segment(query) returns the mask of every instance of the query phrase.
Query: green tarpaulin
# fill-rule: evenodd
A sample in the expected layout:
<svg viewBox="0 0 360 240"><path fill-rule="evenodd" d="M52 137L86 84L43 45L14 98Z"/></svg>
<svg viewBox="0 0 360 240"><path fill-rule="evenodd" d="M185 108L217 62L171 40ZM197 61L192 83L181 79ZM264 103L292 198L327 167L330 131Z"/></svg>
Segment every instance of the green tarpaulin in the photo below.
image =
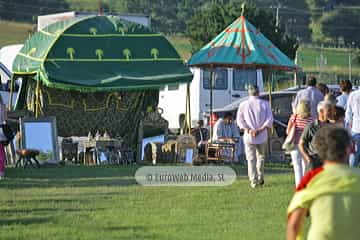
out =
<svg viewBox="0 0 360 240"><path fill-rule="evenodd" d="M209 43L192 56L188 63L190 66L209 67L222 67L247 68L268 68L284 70L293 70L298 68L294 63L257 29L242 16L237 19Z"/></svg>
<svg viewBox="0 0 360 240"><path fill-rule="evenodd" d="M65 20L51 25L36 33L27 41L15 60L13 66L13 72L17 75L37 74L35 78L39 80L48 87L86 92L157 88L163 85L182 82L188 82L192 81L192 75L176 51L163 35L153 32L149 29L140 25L127 22L111 16L93 16L80 19Z"/></svg>

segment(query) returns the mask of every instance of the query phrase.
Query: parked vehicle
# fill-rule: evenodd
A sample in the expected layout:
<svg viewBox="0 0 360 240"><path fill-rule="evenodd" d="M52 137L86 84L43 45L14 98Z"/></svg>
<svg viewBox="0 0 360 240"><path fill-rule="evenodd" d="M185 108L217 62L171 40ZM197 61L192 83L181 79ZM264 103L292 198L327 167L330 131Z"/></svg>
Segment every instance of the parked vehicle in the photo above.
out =
<svg viewBox="0 0 360 240"><path fill-rule="evenodd" d="M4 47L0 49L0 93L1 97L0 102L6 105L9 105L10 97L10 81L12 74L12 65L15 58L18 53L22 47L24 45L20 44L15 44L17 45L9 45ZM18 87L21 83L20 79L16 81L12 105L14 105L16 100Z"/></svg>
<svg viewBox="0 0 360 240"><path fill-rule="evenodd" d="M10 71L5 65L0 62L0 78L1 82L0 89L0 103L4 104L8 106L10 101L10 81L12 73ZM13 96L12 106L14 106L16 101L17 97L18 84L20 84L21 80L17 80L15 83L15 86Z"/></svg>
<svg viewBox="0 0 360 240"><path fill-rule="evenodd" d="M285 133L284 128L287 124L288 119L292 113L292 108L291 104L296 95L297 90L286 90L282 91L276 91L271 94L271 102L272 110L274 115L275 123L275 127L279 135L280 136L284 136ZM248 96L236 101L222 108L214 109L213 114L213 119L215 120L219 118L224 116L226 112L231 112L235 118L239 105L244 101L248 100ZM259 98L269 101L270 96L268 92L265 92L260 94ZM207 113L207 118L209 121L209 113Z"/></svg>
<svg viewBox="0 0 360 240"><path fill-rule="evenodd" d="M12 45L9 45L5 46L0 49L0 61L11 73L12 69L12 65L16 56L19 52L23 46L23 44L16 44Z"/></svg>
<svg viewBox="0 0 360 240"><path fill-rule="evenodd" d="M278 136L285 136L285 131L287 124L288 120L292 113L292 103L295 98L298 91L305 88L305 86L298 87L293 87L279 91L272 92L271 97L271 104L274 117L274 125L277 130ZM240 103L247 100L248 96L236 101L222 108L218 108L213 110L213 122L219 118L224 116L226 112L231 112L235 118ZM340 90L339 85L327 85L329 89L336 97L341 94ZM262 92L259 97L265 100L269 101L270 96L268 92ZM209 112L207 112L206 115L207 122L209 122ZM356 88L353 89L356 90Z"/></svg>
<svg viewBox="0 0 360 240"><path fill-rule="evenodd" d="M221 108L247 95L247 86L250 84L257 84L261 92L263 91L263 74L261 69L254 70L225 68L218 68L214 71L216 76L213 88L213 108ZM164 89L160 90L159 97L159 102L158 106L163 109L163 116L169 123L169 129L180 129L179 119L185 114L186 106L186 84L167 85ZM190 85L191 99L191 107L192 127L195 127L197 120L204 118L204 113L210 109L210 71L206 69L192 68L191 70L194 75L193 79Z"/></svg>

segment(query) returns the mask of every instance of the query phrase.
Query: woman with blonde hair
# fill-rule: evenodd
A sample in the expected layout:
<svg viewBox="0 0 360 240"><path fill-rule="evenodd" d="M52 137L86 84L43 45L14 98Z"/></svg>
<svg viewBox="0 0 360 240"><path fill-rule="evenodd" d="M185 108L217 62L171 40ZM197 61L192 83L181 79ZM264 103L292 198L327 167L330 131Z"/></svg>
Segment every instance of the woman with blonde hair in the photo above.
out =
<svg viewBox="0 0 360 240"><path fill-rule="evenodd" d="M299 150L298 146L301 135L303 131L306 126L314 121L314 119L311 115L311 106L310 102L305 100L301 100L296 109L296 113L291 116L289 120L286 132L287 134L291 134L293 128L294 134L293 139L294 149L291 150L290 153L293 165L295 177L295 185L297 186L304 175L306 167L305 162Z"/></svg>

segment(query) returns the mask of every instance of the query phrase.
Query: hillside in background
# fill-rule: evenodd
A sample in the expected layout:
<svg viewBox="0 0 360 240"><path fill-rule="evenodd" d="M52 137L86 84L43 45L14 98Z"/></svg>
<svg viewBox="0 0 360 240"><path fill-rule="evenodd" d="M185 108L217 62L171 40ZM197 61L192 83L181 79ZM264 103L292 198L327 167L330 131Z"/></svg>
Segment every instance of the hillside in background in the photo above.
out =
<svg viewBox="0 0 360 240"><path fill-rule="evenodd" d="M288 34L297 38L301 42L314 42L341 46L354 45L359 46L360 42L360 4L359 0L253 0L249 2L255 3L257 7L271 11L275 16L278 12L278 23L285 26ZM199 9L207 8L212 4L225 4L229 2L234 2L240 5L243 0L172 0L170 4L165 4L165 0L101 0L102 4L102 11L109 13L139 13L151 16L153 26L155 30L168 34L181 34L186 32L186 24ZM0 18L4 20L8 20L34 23L38 15L67 11L71 10L97 12L99 9L99 1L89 0L0 0Z"/></svg>
<svg viewBox="0 0 360 240"><path fill-rule="evenodd" d="M1 35L0 40L0 48L3 46L13 44L23 43L29 35L29 31L30 32L33 30L34 26L33 24L25 23L19 23L7 21L0 21L0 31Z"/></svg>
<svg viewBox="0 0 360 240"><path fill-rule="evenodd" d="M357 50L351 48L359 45L358 36L360 32L353 29L360 29L360 20L359 15L360 8L358 0L331 1L319 0L299 0L295 1L285 0L255 0L257 8L267 9L275 15L278 9L279 15L279 24L284 25L288 34L298 37L300 41L305 42L313 40L320 47L308 47L303 44L299 49L298 54L299 63L306 72L331 74L331 78L346 77L349 73L349 56L351 50L351 70L353 75L360 76L359 54L358 59L354 58ZM198 9L209 7L209 0L174 0L172 5L165 9L159 0L144 0L103 0L103 11L108 12L124 12L150 14L154 28L166 34L168 39L173 43L184 60L189 59L191 55L191 45L189 39L181 35L186 29L186 23ZM34 23L37 15L59 12L70 10L96 12L99 7L98 2L93 0L0 0L0 30L1 34L0 46L19 43L23 43L35 27ZM212 2L226 3L232 0L216 0ZM343 48L333 48L327 46L340 46ZM336 4L330 5L326 2L336 2ZM8 21L3 19L15 20L18 22ZM19 23L18 21L27 22L29 23ZM308 29L310 24L313 29ZM321 44L325 47L320 48Z"/></svg>

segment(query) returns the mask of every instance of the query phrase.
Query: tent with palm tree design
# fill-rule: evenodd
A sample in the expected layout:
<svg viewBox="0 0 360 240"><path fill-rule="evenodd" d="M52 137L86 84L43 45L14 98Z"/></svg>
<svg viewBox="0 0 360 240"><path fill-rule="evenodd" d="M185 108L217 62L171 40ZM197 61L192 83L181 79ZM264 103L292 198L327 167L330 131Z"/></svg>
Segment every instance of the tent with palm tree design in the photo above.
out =
<svg viewBox="0 0 360 240"><path fill-rule="evenodd" d="M46 86L68 90L75 90L91 92L98 91L118 90L122 89L157 88L167 84L192 81L192 75L176 51L163 35L152 31L144 26L127 22L114 17L106 16L94 16L85 18L65 20L51 25L36 33L27 41L15 60L13 67L13 73L20 75L32 73L36 75L40 82Z"/></svg>
<svg viewBox="0 0 360 240"><path fill-rule="evenodd" d="M63 136L80 135L86 135L90 131L106 131L113 135L130 136L130 140L134 137L139 120L148 107L156 107L158 99L158 89L165 85L177 83L186 83L192 81L192 74L182 60L174 48L163 35L155 32L143 26L125 21L111 16L92 16L83 18L70 19L55 23L41 30L28 39L14 61L13 67L14 77L21 75L24 79L16 106L17 110L29 110L40 116L56 116L59 135Z"/></svg>

